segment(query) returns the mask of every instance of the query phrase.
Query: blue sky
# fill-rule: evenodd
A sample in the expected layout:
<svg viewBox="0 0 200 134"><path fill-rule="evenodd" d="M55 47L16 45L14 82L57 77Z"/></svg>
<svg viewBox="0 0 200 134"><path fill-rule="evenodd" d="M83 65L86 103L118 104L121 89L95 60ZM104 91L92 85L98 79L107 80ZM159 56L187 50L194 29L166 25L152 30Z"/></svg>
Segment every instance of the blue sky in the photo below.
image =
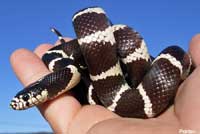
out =
<svg viewBox="0 0 200 134"><path fill-rule="evenodd" d="M129 25L138 31L144 37L150 52L154 56L167 46L177 44L184 48L186 51L188 48L188 44L192 36L200 32L200 1L196 0L150 0L74 0L15 0L0 0L0 36L0 54L1 58L0 63L1 64L0 69L1 90L0 97L0 132L15 132L38 131L51 131L51 129L38 112L36 108L34 108L24 111L14 111L9 108L9 102L18 90L22 89L23 87L17 79L11 68L9 61L9 57L13 51L19 48L26 48L32 50L39 44L48 42L53 44L56 40L55 35L50 32L49 27L54 26L60 30L65 35L71 37L75 37L75 36L71 22L72 15L78 10L90 6L98 6L103 7L114 24L120 23Z"/></svg>

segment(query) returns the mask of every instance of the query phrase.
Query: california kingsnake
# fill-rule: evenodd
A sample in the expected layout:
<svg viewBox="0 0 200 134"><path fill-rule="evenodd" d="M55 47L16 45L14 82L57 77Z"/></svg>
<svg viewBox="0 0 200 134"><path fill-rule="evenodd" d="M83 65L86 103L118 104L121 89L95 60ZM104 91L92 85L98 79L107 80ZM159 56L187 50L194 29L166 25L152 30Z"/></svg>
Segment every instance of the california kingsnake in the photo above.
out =
<svg viewBox="0 0 200 134"><path fill-rule="evenodd" d="M91 104L99 104L120 115L125 117L148 118L157 116L169 106L173 100L179 85L188 76L192 64L190 56L177 46L171 46L165 49L154 60L149 54L143 38L136 31L125 25L111 25L111 23L105 14L104 10L98 7L92 7L81 10L73 15L73 23L77 38L68 42L65 42L61 35L56 29L52 29L58 36L61 42L60 46L56 46L45 53L42 59L52 73L49 74L28 86L17 94L13 99L10 104L13 109L22 110L37 105L55 97L71 89L74 90L82 90L85 85L89 89L84 93L88 95L88 102Z"/></svg>

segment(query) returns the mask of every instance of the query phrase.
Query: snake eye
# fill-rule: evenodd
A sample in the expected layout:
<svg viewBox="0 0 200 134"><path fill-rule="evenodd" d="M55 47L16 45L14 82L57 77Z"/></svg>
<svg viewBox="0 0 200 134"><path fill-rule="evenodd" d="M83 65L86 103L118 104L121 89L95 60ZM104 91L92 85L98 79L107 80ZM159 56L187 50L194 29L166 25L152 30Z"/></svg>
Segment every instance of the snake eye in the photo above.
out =
<svg viewBox="0 0 200 134"><path fill-rule="evenodd" d="M24 94L22 98L24 101L28 101L29 97L29 95L28 94Z"/></svg>

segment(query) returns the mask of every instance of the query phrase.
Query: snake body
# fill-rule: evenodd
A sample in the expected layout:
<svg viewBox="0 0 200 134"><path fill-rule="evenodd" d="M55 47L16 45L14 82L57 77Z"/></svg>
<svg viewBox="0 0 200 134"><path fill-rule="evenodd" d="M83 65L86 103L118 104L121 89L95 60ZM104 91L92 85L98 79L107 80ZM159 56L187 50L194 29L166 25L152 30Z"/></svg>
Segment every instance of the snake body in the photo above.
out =
<svg viewBox="0 0 200 134"><path fill-rule="evenodd" d="M156 117L165 110L166 110L173 100L176 94L179 84L188 76L192 64L190 56L182 49L177 46L171 46L165 49L154 59L149 54L144 40L139 33L135 31L131 28L125 25L112 25L106 15L104 10L98 7L91 7L78 11L73 17L73 24L77 38L68 42L65 42L60 33L55 29L52 30L60 37L61 44L49 50L43 55L42 59L51 72L51 73L45 76L37 81L26 87L15 96L11 102L11 107L17 110L21 110L44 103L46 101L52 99L69 90L82 92L83 87L85 87L84 96L86 96L89 104L99 104L123 117L148 118Z"/></svg>

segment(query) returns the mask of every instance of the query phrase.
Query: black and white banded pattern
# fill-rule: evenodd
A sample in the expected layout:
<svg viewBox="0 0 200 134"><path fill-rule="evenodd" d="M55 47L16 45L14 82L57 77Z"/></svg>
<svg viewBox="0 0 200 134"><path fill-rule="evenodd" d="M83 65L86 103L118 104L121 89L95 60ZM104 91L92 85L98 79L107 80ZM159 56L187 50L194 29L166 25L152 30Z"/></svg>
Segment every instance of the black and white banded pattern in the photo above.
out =
<svg viewBox="0 0 200 134"><path fill-rule="evenodd" d="M44 77L30 85L16 95L10 104L13 109L22 110L37 105L55 97L69 90L73 90L84 86L79 84L84 82L87 89L85 93L89 103L94 105L97 104L102 105L106 108L124 117L149 118L157 116L167 108L173 100L180 82L186 77L190 71L192 64L190 56L179 47L175 46L171 46L163 50L153 61L149 53L145 42L138 32L131 28L122 24L116 25L112 25L106 15L104 10L98 7L92 7L81 10L74 15L72 19L77 38L69 42L65 42L61 35L56 29L52 29L53 32L57 34L61 42L61 45L56 46L45 53L42 59L52 73Z"/></svg>

